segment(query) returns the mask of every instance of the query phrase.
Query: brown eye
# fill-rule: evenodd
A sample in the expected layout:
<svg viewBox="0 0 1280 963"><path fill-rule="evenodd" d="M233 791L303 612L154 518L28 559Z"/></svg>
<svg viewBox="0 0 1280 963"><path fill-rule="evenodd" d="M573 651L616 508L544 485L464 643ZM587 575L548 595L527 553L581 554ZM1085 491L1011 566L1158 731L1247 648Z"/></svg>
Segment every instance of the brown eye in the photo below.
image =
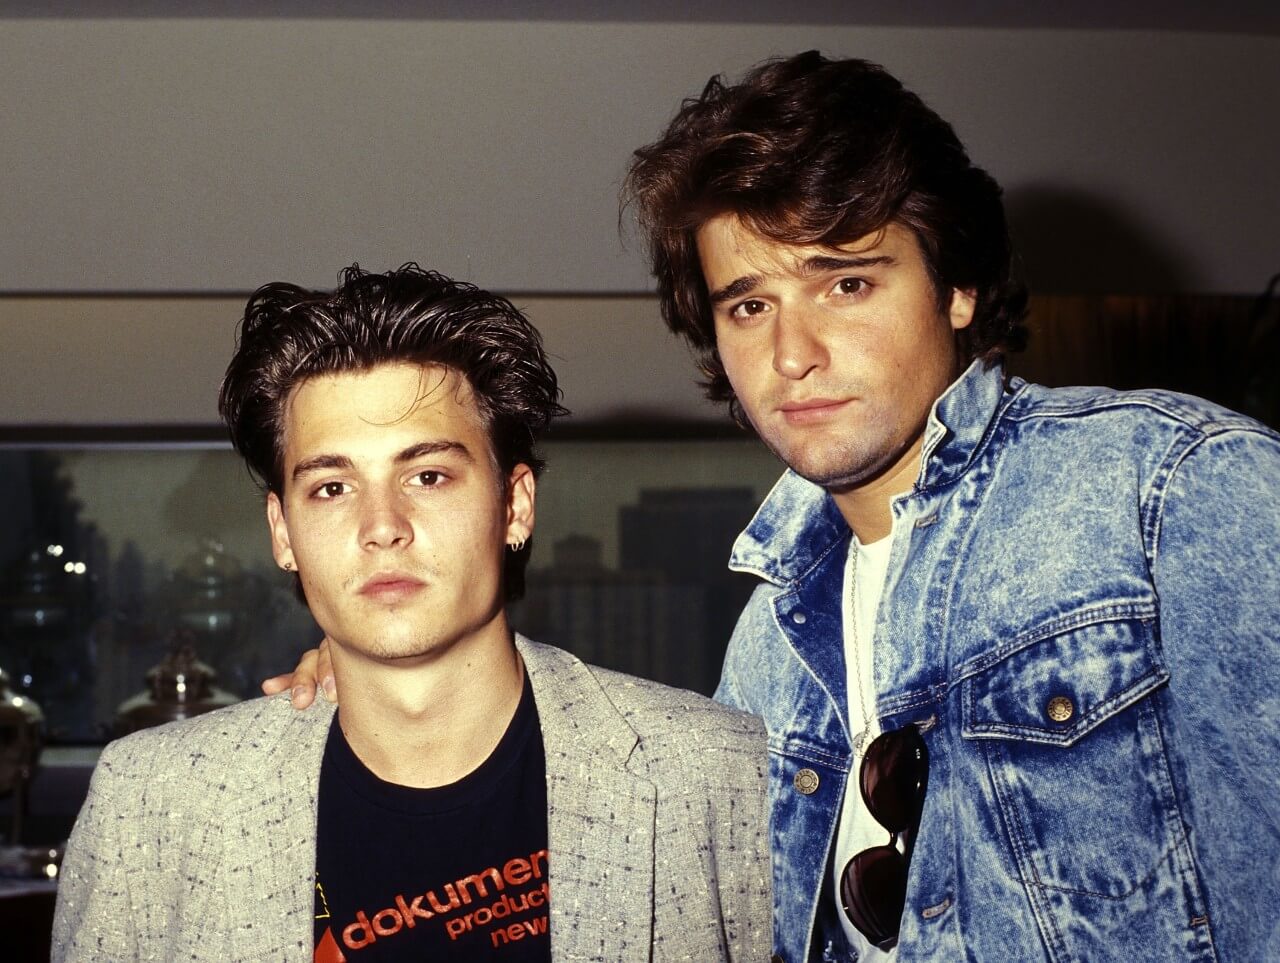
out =
<svg viewBox="0 0 1280 963"><path fill-rule="evenodd" d="M438 485L443 481L443 477L442 473L436 470L425 470L418 473L413 477L416 484L422 487L434 487Z"/></svg>
<svg viewBox="0 0 1280 963"><path fill-rule="evenodd" d="M335 481L322 484L316 491L316 497L323 498L335 498L344 494L347 487L345 483Z"/></svg>
<svg viewBox="0 0 1280 963"><path fill-rule="evenodd" d="M836 288L840 293L849 295L862 293L867 286L865 281L859 278L842 278L837 283Z"/></svg>
<svg viewBox="0 0 1280 963"><path fill-rule="evenodd" d="M754 316L764 311L766 307L765 303L759 300L752 299L743 302L736 306L732 312L734 317L749 317Z"/></svg>

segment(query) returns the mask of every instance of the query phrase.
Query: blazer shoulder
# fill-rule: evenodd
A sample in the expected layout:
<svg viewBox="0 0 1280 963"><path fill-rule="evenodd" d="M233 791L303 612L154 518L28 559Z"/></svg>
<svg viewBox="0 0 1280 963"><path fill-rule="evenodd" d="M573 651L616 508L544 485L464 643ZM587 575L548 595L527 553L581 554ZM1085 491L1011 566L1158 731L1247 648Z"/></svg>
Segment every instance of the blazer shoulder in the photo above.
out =
<svg viewBox="0 0 1280 963"><path fill-rule="evenodd" d="M220 745L232 750L243 747L246 740L253 740L256 734L269 732L288 726L291 718L287 710L292 709L286 696L264 697L252 699L196 716L137 731L112 742L108 748L120 754L146 755L188 751L205 752ZM309 710L297 714L300 719L310 714Z"/></svg>
<svg viewBox="0 0 1280 963"><path fill-rule="evenodd" d="M765 744L763 721L758 717L720 703L698 693L600 667L588 666L604 693L644 742L661 741L703 747L717 746L747 748Z"/></svg>
<svg viewBox="0 0 1280 963"><path fill-rule="evenodd" d="M723 705L700 694L588 664L564 650L519 637L517 642L533 681L544 737L551 751L557 742L575 746L574 752L597 753L611 748L630 758L628 765L647 769L650 775L701 766L700 771L733 771L735 758L765 759L764 725L759 718ZM708 759L719 760L715 766L706 765Z"/></svg>
<svg viewBox="0 0 1280 963"><path fill-rule="evenodd" d="M95 773L95 780L108 780L123 788L130 783L156 790L169 786L191 800L200 799L198 787L213 781L226 782L228 772L252 772L276 754L301 745L303 740L317 738L316 726L327 727L334 708L326 703L301 712L293 711L286 696L256 698L192 718L134 732L108 744L102 752Z"/></svg>

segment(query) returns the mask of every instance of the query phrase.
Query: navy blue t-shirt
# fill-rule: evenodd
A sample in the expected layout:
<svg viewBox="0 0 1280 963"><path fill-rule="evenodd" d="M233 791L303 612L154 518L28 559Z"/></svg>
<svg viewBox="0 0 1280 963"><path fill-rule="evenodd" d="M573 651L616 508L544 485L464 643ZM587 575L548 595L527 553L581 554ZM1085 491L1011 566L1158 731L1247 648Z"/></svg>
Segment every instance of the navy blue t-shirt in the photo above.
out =
<svg viewBox="0 0 1280 963"><path fill-rule="evenodd" d="M532 689L526 677L520 703L499 745L480 767L452 785L429 789L408 788L380 780L352 752L335 717L329 733L320 776L317 843L315 963L370 963L374 961L501 961L505 963L550 963L545 756Z"/></svg>

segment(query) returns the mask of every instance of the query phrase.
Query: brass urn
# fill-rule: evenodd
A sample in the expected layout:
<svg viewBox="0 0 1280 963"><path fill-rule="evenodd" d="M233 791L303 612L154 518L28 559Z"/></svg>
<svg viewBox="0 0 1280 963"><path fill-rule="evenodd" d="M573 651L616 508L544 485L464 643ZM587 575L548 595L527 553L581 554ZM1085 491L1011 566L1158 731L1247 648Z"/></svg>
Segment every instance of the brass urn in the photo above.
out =
<svg viewBox="0 0 1280 963"><path fill-rule="evenodd" d="M36 769L43 745L44 717L38 705L28 697L13 692L10 688L8 674L0 667L0 796L13 794L9 840L10 844L20 843L27 802L27 791Z"/></svg>
<svg viewBox="0 0 1280 963"><path fill-rule="evenodd" d="M147 689L126 700L118 707L112 731L117 738L137 730L191 717L240 702L235 695L214 685L216 674L212 668L198 659L193 645L184 641L146 674Z"/></svg>

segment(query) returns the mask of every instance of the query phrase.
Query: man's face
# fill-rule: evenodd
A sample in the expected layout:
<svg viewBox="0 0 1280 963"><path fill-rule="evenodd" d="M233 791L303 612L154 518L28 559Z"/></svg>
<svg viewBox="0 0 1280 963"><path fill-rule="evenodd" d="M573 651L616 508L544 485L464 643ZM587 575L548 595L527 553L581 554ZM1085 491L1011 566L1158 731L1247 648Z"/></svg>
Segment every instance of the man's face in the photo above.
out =
<svg viewBox="0 0 1280 963"><path fill-rule="evenodd" d="M380 661L439 656L460 641L489 632L506 632L501 575L505 542L527 538L533 526L534 480L528 466L518 465L506 486L495 476L489 438L468 382L455 371L441 367L393 364L365 371L313 377L295 388L287 402L284 433L284 498L268 495L268 516L276 562L297 569L314 618L344 653Z"/></svg>
<svg viewBox="0 0 1280 963"><path fill-rule="evenodd" d="M931 406L959 372L955 332L972 322L973 295L955 290L942 310L914 233L894 222L881 232L837 248L783 243L764 238L727 213L709 220L696 237L703 272L712 301L717 346L731 385L746 415L766 444L798 474L833 491L847 490L893 473L916 477L920 442Z"/></svg>

